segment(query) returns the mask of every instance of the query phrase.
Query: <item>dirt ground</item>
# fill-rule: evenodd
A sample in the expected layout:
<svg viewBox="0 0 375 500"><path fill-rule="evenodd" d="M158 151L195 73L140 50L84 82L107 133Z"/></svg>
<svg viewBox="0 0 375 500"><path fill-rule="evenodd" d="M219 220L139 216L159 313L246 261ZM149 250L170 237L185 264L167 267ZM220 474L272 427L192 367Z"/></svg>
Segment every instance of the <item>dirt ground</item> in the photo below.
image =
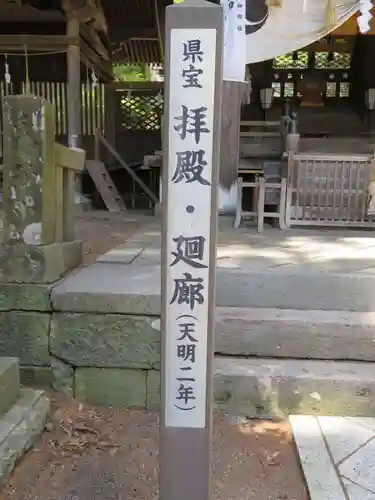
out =
<svg viewBox="0 0 375 500"><path fill-rule="evenodd" d="M94 210L96 211L82 212L76 217L75 227L76 231L76 238L84 240L84 251L83 266L93 263L99 256L116 247L124 243L138 230L152 220L152 217L132 212L112 213L105 211Z"/></svg>
<svg viewBox="0 0 375 500"><path fill-rule="evenodd" d="M52 416L41 439L17 467L7 487L0 492L0 500L156 500L158 496L158 416L152 413L89 407L51 392ZM257 421L235 424L225 417L217 417L215 421L213 459L213 500L308 500L288 423L279 424ZM98 256L115 247L126 242L140 227L147 224L150 218L128 214L112 214L96 211L81 214L77 217L76 226L77 237L84 240L84 266L94 262Z"/></svg>
<svg viewBox="0 0 375 500"><path fill-rule="evenodd" d="M47 424L45 433L37 445L18 466L8 486L0 492L0 500L156 500L158 496L157 457L158 453L157 434L157 415L145 412L107 409L85 406L51 392L53 406L51 422ZM304 500L308 499L288 425L257 421L235 424L224 417L217 417L215 421L213 463L213 500Z"/></svg>

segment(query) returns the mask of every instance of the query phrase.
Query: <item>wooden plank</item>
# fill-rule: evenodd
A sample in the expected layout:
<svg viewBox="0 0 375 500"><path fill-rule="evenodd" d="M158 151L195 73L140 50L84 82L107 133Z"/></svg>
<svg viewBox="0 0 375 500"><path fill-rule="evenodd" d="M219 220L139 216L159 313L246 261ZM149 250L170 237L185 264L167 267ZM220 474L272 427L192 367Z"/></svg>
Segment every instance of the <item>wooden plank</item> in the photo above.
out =
<svg viewBox="0 0 375 500"><path fill-rule="evenodd" d="M43 51L57 49L64 50L70 45L79 45L79 36L53 35L0 35L0 45L3 51L5 46L7 49L20 50L20 48L25 46L35 51Z"/></svg>
<svg viewBox="0 0 375 500"><path fill-rule="evenodd" d="M55 160L58 165L66 169L71 170L78 172L83 171L85 167L85 161L86 153L84 150L77 148L69 148L55 142Z"/></svg>
<svg viewBox="0 0 375 500"><path fill-rule="evenodd" d="M86 65L90 68L94 67L95 71L100 74L107 81L111 81L113 78L113 73L112 64L110 60L103 60L88 44L83 38L80 38L80 47L83 55L82 60Z"/></svg>
<svg viewBox="0 0 375 500"><path fill-rule="evenodd" d="M9 5L0 5L0 18L1 22L12 23L21 23L25 22L30 23L51 23L64 22L65 18L62 12L58 10L40 10L28 5L19 6Z"/></svg>
<svg viewBox="0 0 375 500"><path fill-rule="evenodd" d="M54 202L55 208L55 217L54 240L56 242L63 242L63 225L64 215L63 217L64 210L63 187L63 181L64 183L63 174L63 169L56 164L55 172L55 187L54 194L55 198Z"/></svg>
<svg viewBox="0 0 375 500"><path fill-rule="evenodd" d="M109 151L118 162L129 174L139 185L143 190L156 205L160 202L156 196L145 184L135 173L126 163L118 153L106 140L103 136L99 135L99 139L103 144Z"/></svg>
<svg viewBox="0 0 375 500"><path fill-rule="evenodd" d="M240 123L240 127L272 127L272 126L276 127L280 127L280 122L278 121L246 121L242 120Z"/></svg>
<svg viewBox="0 0 375 500"><path fill-rule="evenodd" d="M101 40L97 32L92 28L85 24L80 24L80 33L81 37L85 40L100 57L105 60L111 60L110 54L108 50L104 45Z"/></svg>
<svg viewBox="0 0 375 500"><path fill-rule="evenodd" d="M326 161L333 162L337 161L344 162L371 162L374 156L367 154L356 154L358 155L347 154L325 153L326 154L312 153L299 153L295 154L295 161Z"/></svg>
<svg viewBox="0 0 375 500"><path fill-rule="evenodd" d="M102 162L95 160L86 160L86 166L87 170L95 185L103 201L110 212L117 212L126 210L126 208L119 193L114 184L105 166Z"/></svg>
<svg viewBox="0 0 375 500"><path fill-rule="evenodd" d="M75 174L73 170L63 169L63 208L64 206L63 215L63 241L73 241L75 238L74 226L75 210L75 191L76 183Z"/></svg>
<svg viewBox="0 0 375 500"><path fill-rule="evenodd" d="M244 132L246 131L240 131L240 138L255 137L253 138L262 137L260 138L265 137L280 138L280 132L268 132L250 131Z"/></svg>

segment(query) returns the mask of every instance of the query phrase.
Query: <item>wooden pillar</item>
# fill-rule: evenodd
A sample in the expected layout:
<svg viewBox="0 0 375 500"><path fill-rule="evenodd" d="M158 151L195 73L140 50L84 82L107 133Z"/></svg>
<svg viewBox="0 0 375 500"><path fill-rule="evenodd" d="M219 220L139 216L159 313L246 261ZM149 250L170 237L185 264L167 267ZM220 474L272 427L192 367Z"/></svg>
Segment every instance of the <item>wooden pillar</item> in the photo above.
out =
<svg viewBox="0 0 375 500"><path fill-rule="evenodd" d="M219 213L224 214L235 210L236 200L232 200L231 194L237 190L236 186L238 174L239 154L240 125L241 115L241 107L243 99L249 84L247 82L225 81L223 82L222 101L222 120L221 137L226 139L221 141L220 162L219 195Z"/></svg>
<svg viewBox="0 0 375 500"><path fill-rule="evenodd" d="M220 149L220 123L222 76L223 16L221 7L203 0L186 1L166 7L166 25L164 135L163 211L162 256L162 297L161 401L160 434L160 500L211 500L211 463L214 330L217 209L217 189ZM180 252L181 245L198 241L199 251L198 260L187 259ZM192 300L179 297L183 281L188 288L195 282ZM189 357L181 356L182 341L194 355ZM188 77L192 67L198 77L192 79Z"/></svg>
<svg viewBox="0 0 375 500"><path fill-rule="evenodd" d="M79 148L81 143L80 137L81 129L81 102L82 98L81 93L80 51L80 46L77 44L70 44L67 50L67 93L68 125L68 143L69 147ZM78 40L80 30L79 21L73 17L69 17L67 23L67 36L76 37ZM77 200L79 204L82 191L82 181L80 175L76 175L75 179Z"/></svg>
<svg viewBox="0 0 375 500"><path fill-rule="evenodd" d="M104 134L108 142L116 149L117 146L116 141L116 123L118 123L116 111L116 90L114 85L107 83L105 86L105 108L105 129ZM102 161L106 161L110 162L112 158L110 153L106 149L105 154L108 156L101 157ZM104 151L102 151L103 156Z"/></svg>
<svg viewBox="0 0 375 500"><path fill-rule="evenodd" d="M80 69L80 49L79 45L69 45L67 51L67 81L68 85L67 89L68 109L68 141L69 147L79 147L80 143L81 115L81 92ZM79 38L79 22L74 18L69 18L67 24L67 36Z"/></svg>

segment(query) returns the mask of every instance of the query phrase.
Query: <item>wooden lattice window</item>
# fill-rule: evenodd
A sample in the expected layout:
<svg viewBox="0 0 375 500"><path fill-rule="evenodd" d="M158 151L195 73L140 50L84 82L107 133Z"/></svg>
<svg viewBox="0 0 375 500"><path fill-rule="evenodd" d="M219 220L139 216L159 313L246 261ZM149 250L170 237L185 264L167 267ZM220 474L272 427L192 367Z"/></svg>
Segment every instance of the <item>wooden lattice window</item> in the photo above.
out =
<svg viewBox="0 0 375 500"><path fill-rule="evenodd" d="M315 61L314 65L316 69L327 69L336 70L345 69L349 69L351 64L351 54L343 52L315 52Z"/></svg>
<svg viewBox="0 0 375 500"><path fill-rule="evenodd" d="M326 97L329 98L336 98L337 86L336 82L327 82L326 85Z"/></svg>
<svg viewBox="0 0 375 500"><path fill-rule="evenodd" d="M133 94L129 93L129 95L123 95L120 101L121 127L127 130L136 130L151 131L160 130L161 126L161 118L163 107L163 100L161 94L148 94L144 95L140 94Z"/></svg>
<svg viewBox="0 0 375 500"><path fill-rule="evenodd" d="M350 97L350 83L348 82L341 82L339 86L339 97L342 98L346 98Z"/></svg>
<svg viewBox="0 0 375 500"><path fill-rule="evenodd" d="M281 92L281 83L279 82L274 82L272 83L272 87L274 90L274 98L280 98L282 97Z"/></svg>
<svg viewBox="0 0 375 500"><path fill-rule="evenodd" d="M308 69L308 53L305 51L299 51L297 52L292 52L284 54L275 58L273 62L273 68L278 69Z"/></svg>
<svg viewBox="0 0 375 500"><path fill-rule="evenodd" d="M332 98L341 99L350 97L351 84L347 81L330 81L326 83L326 90L325 97L329 99ZM335 77L332 74L331 77ZM344 73L344 77L346 76Z"/></svg>

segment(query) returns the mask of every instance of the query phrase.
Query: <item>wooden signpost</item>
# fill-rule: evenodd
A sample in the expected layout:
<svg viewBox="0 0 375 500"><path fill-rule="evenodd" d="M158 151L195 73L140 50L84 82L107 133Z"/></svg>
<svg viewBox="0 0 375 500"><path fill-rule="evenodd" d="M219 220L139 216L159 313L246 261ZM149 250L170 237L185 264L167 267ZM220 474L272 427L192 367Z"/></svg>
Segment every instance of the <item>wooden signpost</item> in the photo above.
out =
<svg viewBox="0 0 375 500"><path fill-rule="evenodd" d="M206 500L210 499L211 468L213 336L215 297L215 280L219 158L220 150L223 26L223 15L221 6L200 0L187 0L166 8L165 99L163 187L162 288L162 379L161 383L162 403L160 430L160 500Z"/></svg>

